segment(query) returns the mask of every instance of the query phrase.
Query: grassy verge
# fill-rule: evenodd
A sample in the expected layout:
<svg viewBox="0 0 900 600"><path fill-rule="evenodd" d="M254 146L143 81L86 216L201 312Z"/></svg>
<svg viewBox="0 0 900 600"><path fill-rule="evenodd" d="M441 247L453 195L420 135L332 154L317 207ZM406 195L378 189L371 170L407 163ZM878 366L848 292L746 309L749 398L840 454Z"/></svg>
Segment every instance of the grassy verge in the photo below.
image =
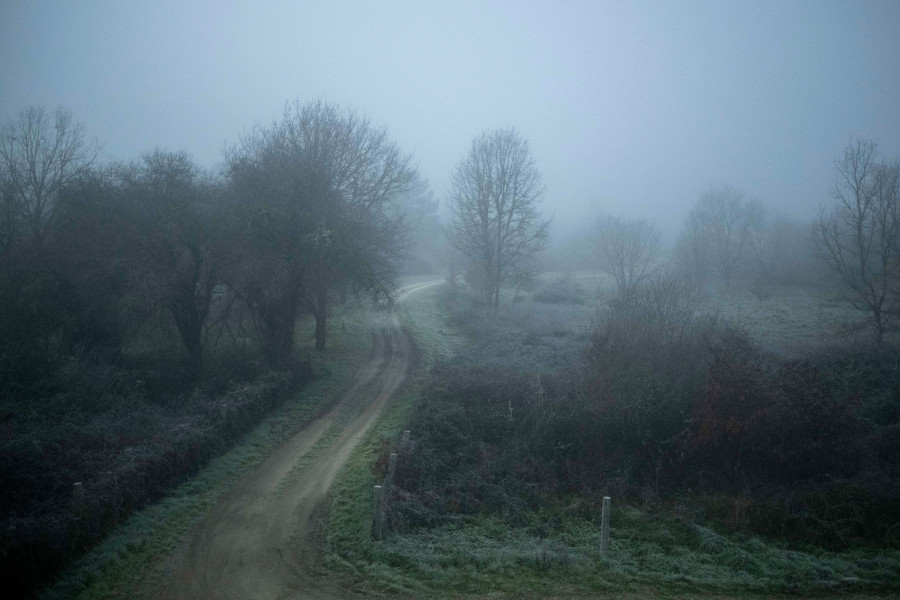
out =
<svg viewBox="0 0 900 600"><path fill-rule="evenodd" d="M463 333L449 322L446 310L442 305L441 298L450 291L444 283L415 293L397 307L397 312L402 324L413 336L422 353L422 368L427 372L436 362L451 359L466 341Z"/></svg>
<svg viewBox="0 0 900 600"><path fill-rule="evenodd" d="M326 533L325 564L330 569L359 577L365 587L370 581L380 589L398 591L408 589L402 582L395 582L379 560L378 551L381 544L372 541L370 532L371 522L371 490L378 477L372 467L385 442L396 442L418 398L421 375L413 375L411 381L397 399L389 405L358 445L332 484L330 510ZM416 293L396 307L401 322L413 335L422 350L422 365L428 367L442 360L451 358L464 342L464 336L447 322L447 316L439 300L446 291L445 286L436 286Z"/></svg>
<svg viewBox="0 0 900 600"><path fill-rule="evenodd" d="M830 591L849 592L896 590L900 555L897 551L858 550L842 553L792 551L760 540L715 531L690 522L626 507L612 511L612 542L606 557L599 554L600 529L595 521L550 508L528 515L527 522L513 526L498 517L478 516L460 525L449 525L392 536L381 544L359 538L353 539L355 552L332 559L329 565L366 577L375 588L434 598L492 594L529 597L562 594L588 598L600 593L647 595L653 597L710 594L750 597ZM368 525L360 516L355 526Z"/></svg>
<svg viewBox="0 0 900 600"><path fill-rule="evenodd" d="M298 328L299 352L311 354L316 380L286 402L229 451L213 460L194 477L173 489L164 500L135 513L114 529L104 541L81 558L60 577L56 583L40 595L45 599L68 598L134 598L140 595L139 587L142 578L154 576L147 567L175 549L188 529L213 506L219 497L244 475L257 466L297 430L338 398L351 372L365 360L370 343L369 324L374 317L361 307L351 304L337 310L330 324L331 335L328 350L313 354L312 322Z"/></svg>

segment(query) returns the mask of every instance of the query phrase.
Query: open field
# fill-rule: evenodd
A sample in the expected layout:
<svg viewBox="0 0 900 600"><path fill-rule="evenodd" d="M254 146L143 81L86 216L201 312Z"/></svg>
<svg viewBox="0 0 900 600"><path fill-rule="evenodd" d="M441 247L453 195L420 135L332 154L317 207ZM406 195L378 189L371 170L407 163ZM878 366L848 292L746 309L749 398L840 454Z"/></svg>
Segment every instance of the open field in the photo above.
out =
<svg viewBox="0 0 900 600"><path fill-rule="evenodd" d="M857 321L864 315L840 300L838 290L821 288L815 289L799 286L773 286L768 289L769 297L760 300L751 292L748 283L737 281L728 288L718 283L709 286L701 311L746 330L754 340L766 350L788 357L802 357L811 352L837 345L866 344L870 339L864 332L849 337L841 335L842 328L848 324ZM609 277L601 273L586 271L545 273L538 277L535 290L513 305L507 305L510 316L523 319L535 318L537 313L557 327L567 327L576 332L588 331L597 306L607 301L614 292L614 284ZM540 300L542 293L548 290L560 290L558 301L549 304ZM539 311L529 304L529 300L546 305Z"/></svg>

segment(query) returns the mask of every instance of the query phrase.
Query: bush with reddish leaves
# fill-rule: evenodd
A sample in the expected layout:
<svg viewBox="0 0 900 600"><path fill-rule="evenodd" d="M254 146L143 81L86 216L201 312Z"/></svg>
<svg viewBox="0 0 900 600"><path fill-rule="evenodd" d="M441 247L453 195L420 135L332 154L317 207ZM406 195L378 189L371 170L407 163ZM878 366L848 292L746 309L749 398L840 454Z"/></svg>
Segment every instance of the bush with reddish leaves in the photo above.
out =
<svg viewBox="0 0 900 600"><path fill-rule="evenodd" d="M764 370L759 352L745 339L733 338L718 350L703 387L695 400L690 426L680 439L679 446L683 464L692 482L701 487L740 490L755 484L786 483L851 475L859 470L865 457L863 440L869 428L854 414L854 404L834 400L821 384L819 372L806 362L787 362L771 375Z"/></svg>

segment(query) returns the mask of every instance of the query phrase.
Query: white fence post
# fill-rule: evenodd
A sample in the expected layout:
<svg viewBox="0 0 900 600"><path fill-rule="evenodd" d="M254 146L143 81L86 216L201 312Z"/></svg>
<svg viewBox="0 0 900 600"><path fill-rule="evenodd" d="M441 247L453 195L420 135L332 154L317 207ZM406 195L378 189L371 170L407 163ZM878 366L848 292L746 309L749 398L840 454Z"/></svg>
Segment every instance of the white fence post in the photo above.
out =
<svg viewBox="0 0 900 600"><path fill-rule="evenodd" d="M609 542L609 517L611 500L610 497L604 497L602 503L601 528L600 553L601 556L605 555L607 551Z"/></svg>
<svg viewBox="0 0 900 600"><path fill-rule="evenodd" d="M84 487L82 482L74 482L73 485L73 500L76 505L80 504L84 502L85 496L85 492Z"/></svg>

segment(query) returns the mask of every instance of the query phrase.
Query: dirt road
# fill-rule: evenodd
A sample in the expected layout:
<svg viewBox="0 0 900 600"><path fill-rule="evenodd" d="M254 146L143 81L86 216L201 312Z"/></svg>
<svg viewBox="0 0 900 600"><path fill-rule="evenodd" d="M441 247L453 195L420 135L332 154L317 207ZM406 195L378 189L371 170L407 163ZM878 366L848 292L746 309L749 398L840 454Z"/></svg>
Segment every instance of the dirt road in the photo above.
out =
<svg viewBox="0 0 900 600"><path fill-rule="evenodd" d="M329 599L346 597L346 592L327 577L316 576L316 552L308 540L314 511L326 498L330 484L362 436L405 380L409 369L412 341L393 316L391 327L372 333L373 343L368 363L356 375L350 388L332 408L299 431L259 467L240 482L191 530L182 546L171 559L156 597L160 599ZM432 281L406 286L398 291L397 301L401 302L409 295L440 283Z"/></svg>

